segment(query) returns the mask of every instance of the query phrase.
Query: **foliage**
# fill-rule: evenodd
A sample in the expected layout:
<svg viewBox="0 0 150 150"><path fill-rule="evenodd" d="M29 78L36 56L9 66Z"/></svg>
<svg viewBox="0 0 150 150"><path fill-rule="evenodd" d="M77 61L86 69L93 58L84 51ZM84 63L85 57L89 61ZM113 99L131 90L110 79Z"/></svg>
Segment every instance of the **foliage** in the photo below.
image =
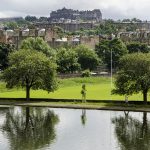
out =
<svg viewBox="0 0 150 150"><path fill-rule="evenodd" d="M57 55L57 59L58 71L61 73L72 73L79 70L80 68L80 63L79 65L78 60L77 53L71 49L59 48L61 49L58 49Z"/></svg>
<svg viewBox="0 0 150 150"><path fill-rule="evenodd" d="M147 44L145 44L137 42L133 42L128 44L127 43L127 48L129 52L129 53L133 53L138 52L146 53L150 52L150 49Z"/></svg>
<svg viewBox="0 0 150 150"><path fill-rule="evenodd" d="M127 32L131 32L136 31L139 27L137 26L139 25L131 22L130 24L127 24L126 28L125 28Z"/></svg>
<svg viewBox="0 0 150 150"><path fill-rule="evenodd" d="M53 57L55 57L55 53L53 49L41 38L39 37L35 38L29 37L31 38L28 38L22 41L21 46L20 45L21 49L25 49L36 50L40 52L42 52L48 56L51 57L55 58Z"/></svg>
<svg viewBox="0 0 150 150"><path fill-rule="evenodd" d="M37 20L40 22L47 22L48 20L48 18L46 17L41 17Z"/></svg>
<svg viewBox="0 0 150 150"><path fill-rule="evenodd" d="M8 54L13 51L14 51L14 46L9 44L1 43L0 44L0 70L3 70L7 68L8 66Z"/></svg>
<svg viewBox="0 0 150 150"><path fill-rule="evenodd" d="M5 24L5 28L6 26L8 30L9 29L13 30L17 28L18 28L18 24L15 22L6 22Z"/></svg>
<svg viewBox="0 0 150 150"><path fill-rule="evenodd" d="M19 112L14 108L7 110L5 120L1 126L0 126L2 131L4 132L8 139L11 146L11 149L18 150L29 150L41 149L41 148L51 144L54 139L56 138L55 127L58 123L59 121L59 117L52 111L47 108L33 108L26 107L19 109Z"/></svg>
<svg viewBox="0 0 150 150"><path fill-rule="evenodd" d="M85 70L83 71L81 76L84 77L90 77L91 75L91 74L90 70Z"/></svg>
<svg viewBox="0 0 150 150"><path fill-rule="evenodd" d="M100 58L102 59L103 63L107 65L107 66L110 71L111 65L111 51L112 53L112 65L113 69L116 69L118 67L119 63L119 59L124 55L128 53L128 51L125 44L119 39L115 38L117 39L109 40L105 40L101 41L98 45L97 43L95 50L97 54L99 57Z"/></svg>
<svg viewBox="0 0 150 150"><path fill-rule="evenodd" d="M118 74L116 78L115 84L115 88L113 91L114 94L127 95L133 95L131 94L142 92L143 94L143 99L146 104L147 102L147 94L150 88L150 54L136 53L132 53L134 54L129 54L123 57L120 61L120 68Z"/></svg>
<svg viewBox="0 0 150 150"><path fill-rule="evenodd" d="M115 127L114 129L115 133L116 136L119 144L119 146L118 148L122 150L148 150L150 146L150 126L148 118L149 118L147 112L143 112L143 117L139 119L139 116L135 117L134 115L130 115L130 112L123 112L126 114L123 116L119 115L119 116L113 118L112 121Z"/></svg>
<svg viewBox="0 0 150 150"><path fill-rule="evenodd" d="M104 20L104 23L101 24L95 28L95 30L97 34L97 35L102 34L106 34L110 35L113 34L111 33L116 34L116 32L117 32L119 28L117 24L115 24L114 20L108 19L109 20Z"/></svg>
<svg viewBox="0 0 150 150"><path fill-rule="evenodd" d="M64 31L63 28L62 28L58 26L54 26L53 31L54 29L55 34L56 32L57 34L61 39L64 35Z"/></svg>
<svg viewBox="0 0 150 150"><path fill-rule="evenodd" d="M25 20L30 22L34 22L38 20L36 16L29 16L29 15L25 17Z"/></svg>
<svg viewBox="0 0 150 150"><path fill-rule="evenodd" d="M56 83L55 74L56 66L52 59L49 59L46 55L41 52L38 52L35 50L22 49L22 50L17 51L10 54L9 57L9 66L4 72L2 77L7 84L7 88L13 88L14 86L18 86L25 87L26 89L26 96L27 100L29 100L30 94L30 90L31 88L36 89L41 89L46 90L49 92L54 91L56 88Z"/></svg>
<svg viewBox="0 0 150 150"><path fill-rule="evenodd" d="M122 22L139 22L139 23L143 21L137 18L134 18L130 19L126 18L128 19L123 19Z"/></svg>
<svg viewBox="0 0 150 150"><path fill-rule="evenodd" d="M88 70L93 70L99 65L100 61L100 59L99 59L97 54L96 54L94 50L90 49L87 47L83 45L80 45L76 47L75 50L77 52L78 56L78 63L81 65L81 69L83 70L90 69Z"/></svg>

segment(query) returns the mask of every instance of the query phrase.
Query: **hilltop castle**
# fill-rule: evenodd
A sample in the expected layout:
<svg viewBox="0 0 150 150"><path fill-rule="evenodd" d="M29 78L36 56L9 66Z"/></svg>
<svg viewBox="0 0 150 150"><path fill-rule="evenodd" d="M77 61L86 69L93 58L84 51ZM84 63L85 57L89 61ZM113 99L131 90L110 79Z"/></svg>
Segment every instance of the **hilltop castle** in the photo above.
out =
<svg viewBox="0 0 150 150"><path fill-rule="evenodd" d="M66 9L65 7L56 11L52 11L50 14L50 22L67 22L80 21L78 20L82 21L80 20L87 22L101 22L102 20L102 14L100 10L99 9L95 9L91 11L87 10L89 11L82 11L70 9Z"/></svg>

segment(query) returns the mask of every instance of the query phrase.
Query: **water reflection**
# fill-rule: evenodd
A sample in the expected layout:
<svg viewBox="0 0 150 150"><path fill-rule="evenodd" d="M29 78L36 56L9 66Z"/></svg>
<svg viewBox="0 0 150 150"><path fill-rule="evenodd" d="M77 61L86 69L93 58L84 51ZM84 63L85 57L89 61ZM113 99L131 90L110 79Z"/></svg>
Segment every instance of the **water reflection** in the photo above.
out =
<svg viewBox="0 0 150 150"><path fill-rule="evenodd" d="M82 109L81 120L82 125L85 126L87 119L86 114L86 110L84 109Z"/></svg>
<svg viewBox="0 0 150 150"><path fill-rule="evenodd" d="M115 124L115 131L119 144L121 150L150 150L150 123L147 119L147 112L143 112L143 116L142 121L139 120L134 117L130 116L129 112L124 112L124 116L122 116L116 117L112 119L113 124Z"/></svg>
<svg viewBox="0 0 150 150"><path fill-rule="evenodd" d="M59 119L57 115L52 111L48 110L50 109L42 108L33 108L25 107L27 108L17 109L19 110L14 109L10 109L6 114L6 118L3 125L1 126L2 130L9 140L10 146L11 149L16 150L33 150L42 148L45 146L49 145L54 141L56 137L55 130L55 125L58 123Z"/></svg>

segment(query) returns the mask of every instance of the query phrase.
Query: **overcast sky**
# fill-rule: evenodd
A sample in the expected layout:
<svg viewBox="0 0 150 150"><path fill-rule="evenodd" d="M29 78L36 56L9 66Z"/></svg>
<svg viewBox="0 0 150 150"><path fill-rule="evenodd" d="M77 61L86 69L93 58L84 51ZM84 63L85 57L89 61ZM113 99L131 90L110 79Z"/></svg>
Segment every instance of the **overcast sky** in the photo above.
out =
<svg viewBox="0 0 150 150"><path fill-rule="evenodd" d="M86 10L99 9L102 11L103 17L104 18L120 19L127 18L131 18L135 17L144 20L150 20L150 0L0 0L0 17L24 16L28 15L45 16L49 16L50 12L50 11L62 8L63 7L82 10Z"/></svg>

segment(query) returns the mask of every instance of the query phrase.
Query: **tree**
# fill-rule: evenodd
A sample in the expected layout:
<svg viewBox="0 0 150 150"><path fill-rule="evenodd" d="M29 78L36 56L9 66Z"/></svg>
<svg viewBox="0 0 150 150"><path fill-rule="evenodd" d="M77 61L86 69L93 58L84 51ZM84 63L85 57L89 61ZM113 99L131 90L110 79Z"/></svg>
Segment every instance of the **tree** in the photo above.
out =
<svg viewBox="0 0 150 150"><path fill-rule="evenodd" d="M25 20L30 22L34 22L38 20L36 16L29 16L29 15L25 17Z"/></svg>
<svg viewBox="0 0 150 150"><path fill-rule="evenodd" d="M115 127L114 126L114 131L116 136L118 140L119 146L121 150L148 150L150 146L150 126L147 114L147 112L143 112L143 118L139 119L138 120L139 116L137 117L133 116L135 115L130 115L125 112L125 116L118 115L120 116L115 117L112 119L112 123L113 123Z"/></svg>
<svg viewBox="0 0 150 150"><path fill-rule="evenodd" d="M150 88L150 54L136 53L132 53L134 54L129 54L123 57L120 61L120 66L119 71L117 74L115 84L115 88L112 92L113 94L126 95L124 94L129 95L135 94L141 92L142 92L143 96L144 103L146 104L147 102L147 94Z"/></svg>
<svg viewBox="0 0 150 150"><path fill-rule="evenodd" d="M109 20L104 20L104 22L105 23L101 24L95 28L97 35L102 34L108 34L109 35L113 33L115 34L117 32L118 28L117 26L119 25L115 24L115 21L111 19L107 19Z"/></svg>
<svg viewBox="0 0 150 150"><path fill-rule="evenodd" d="M35 38L29 37L31 38L28 38L22 41L21 46L20 45L21 49L27 49L36 50L42 52L48 56L51 57L55 58L55 53L53 49L41 38L39 37Z"/></svg>
<svg viewBox="0 0 150 150"><path fill-rule="evenodd" d="M128 44L127 43L127 48L129 52L129 53L133 53L138 52L146 53L150 52L150 49L147 44L145 44L137 42L133 42Z"/></svg>
<svg viewBox="0 0 150 150"><path fill-rule="evenodd" d="M7 88L13 88L14 86L18 86L25 87L26 89L26 99L29 100L30 98L30 90L31 88L36 89L41 89L46 90L49 92L53 91L57 88L56 83L55 75L56 65L53 61L53 60L49 58L44 54L35 50L22 49L22 50L17 51L10 54L9 57L9 66L4 72L2 76L2 77L7 84Z"/></svg>
<svg viewBox="0 0 150 150"><path fill-rule="evenodd" d="M9 44L1 43L0 44L0 70L3 70L7 68L8 66L8 54L13 51L14 51L14 46Z"/></svg>
<svg viewBox="0 0 150 150"><path fill-rule="evenodd" d="M61 39L64 35L64 29L58 26L54 26L53 28L53 32L55 32Z"/></svg>
<svg viewBox="0 0 150 150"><path fill-rule="evenodd" d="M48 21L48 17L41 17L37 20L40 22L47 22Z"/></svg>
<svg viewBox="0 0 150 150"><path fill-rule="evenodd" d="M8 29L12 29L13 30L17 28L18 28L18 24L15 22L8 22L5 24Z"/></svg>
<svg viewBox="0 0 150 150"><path fill-rule="evenodd" d="M56 137L56 133L55 128L59 121L59 117L52 111L47 108L33 108L25 107L20 109L19 108L19 112L14 108L7 110L5 119L3 123L0 127L9 141L10 145L11 145L11 149L18 150L29 150L41 149L46 146L52 144Z"/></svg>
<svg viewBox="0 0 150 150"><path fill-rule="evenodd" d="M97 54L99 57L100 58L102 59L103 63L107 65L107 66L110 71L111 65L111 51L112 53L112 63L113 69L116 69L117 68L119 63L119 59L124 55L128 53L128 51L125 44L119 39L115 38L117 39L109 40L105 40L101 41L98 45L97 43L95 50Z"/></svg>
<svg viewBox="0 0 150 150"><path fill-rule="evenodd" d="M78 62L78 57L76 52L71 49L59 48L61 49L58 49L57 55L57 59L58 71L61 73L74 73L72 72L76 71L80 69L80 64Z"/></svg>
<svg viewBox="0 0 150 150"><path fill-rule="evenodd" d="M75 50L77 52L78 56L78 63L81 65L81 69L83 70L90 69L88 70L93 70L99 65L100 61L100 59L99 59L97 54L96 54L94 50L90 49L87 47L83 45L80 45L76 47Z"/></svg>

